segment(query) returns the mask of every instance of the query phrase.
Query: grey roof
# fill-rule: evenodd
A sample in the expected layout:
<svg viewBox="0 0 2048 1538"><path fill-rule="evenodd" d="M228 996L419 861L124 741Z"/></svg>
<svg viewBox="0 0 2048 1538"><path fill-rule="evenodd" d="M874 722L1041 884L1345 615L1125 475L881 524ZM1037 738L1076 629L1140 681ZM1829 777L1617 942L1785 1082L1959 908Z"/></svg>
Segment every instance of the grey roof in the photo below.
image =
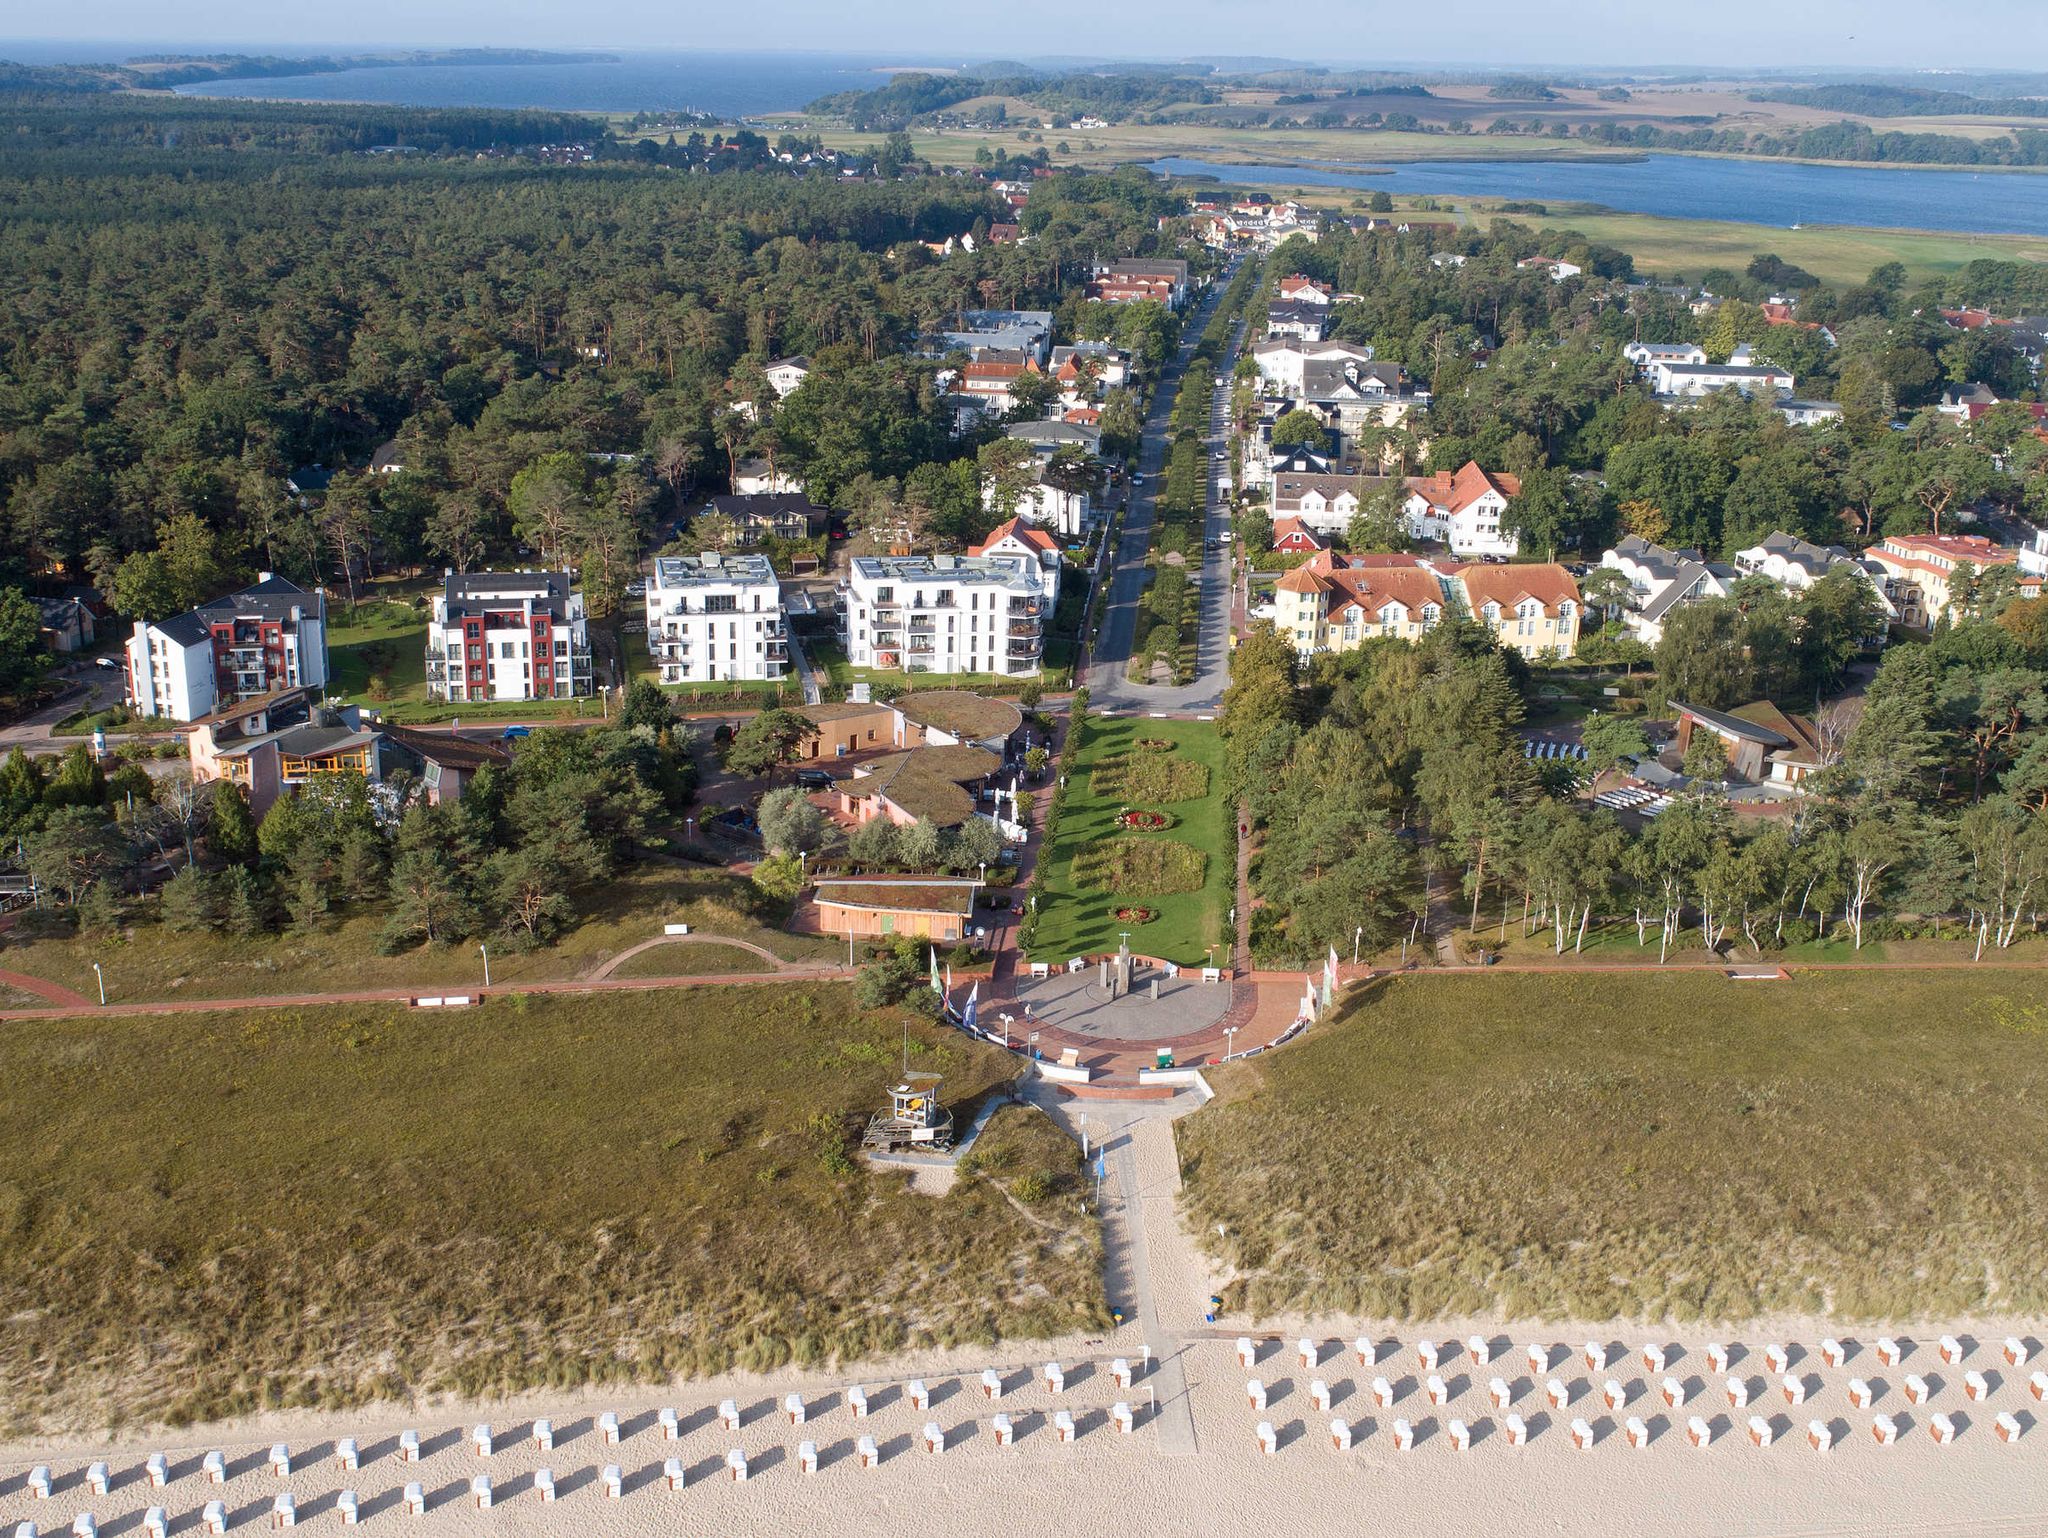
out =
<svg viewBox="0 0 2048 1538"><path fill-rule="evenodd" d="M1402 369L1396 364L1383 362L1361 363L1349 360L1308 360L1303 365L1303 399L1318 402L1367 397L1361 386L1377 379L1389 394L1399 394L1402 382Z"/></svg>
<svg viewBox="0 0 2048 1538"><path fill-rule="evenodd" d="M1006 436L1049 450L1071 445L1082 448L1092 453L1100 447L1101 429L1082 423L1070 423L1059 419L1014 424L1006 429Z"/></svg>
<svg viewBox="0 0 2048 1538"><path fill-rule="evenodd" d="M373 472L393 468L402 469L407 455L395 439L380 444L373 452L368 465Z"/></svg>
<svg viewBox="0 0 2048 1538"><path fill-rule="evenodd" d="M1671 610L1687 600L1702 583L1711 577L1724 579L1734 574L1728 567L1688 560L1680 564L1672 580L1641 612L1643 618L1652 621L1659 620Z"/></svg>
<svg viewBox="0 0 2048 1538"><path fill-rule="evenodd" d="M728 583L764 583L777 581L768 556L746 552L706 552L700 556L682 555L657 557L654 563L656 585L664 589Z"/></svg>
<svg viewBox="0 0 2048 1538"><path fill-rule="evenodd" d="M1673 578L1687 565L1701 565L1705 559L1700 551L1689 548L1670 549L1631 534L1618 541L1614 548L1615 552L1646 568L1652 576L1665 580Z"/></svg>
<svg viewBox="0 0 2048 1538"><path fill-rule="evenodd" d="M1018 556L994 556L980 557L915 555L911 556L860 556L852 559L852 569L864 578L902 581L1008 585L1036 591L1041 587L1036 568Z"/></svg>
<svg viewBox="0 0 2048 1538"><path fill-rule="evenodd" d="M802 493L720 494L710 499L708 508L744 524L776 523L787 517L800 517L809 525L818 525L829 519L830 511L813 503Z"/></svg>
<svg viewBox="0 0 2048 1538"><path fill-rule="evenodd" d="M1823 547L1783 532L1774 532L1766 537L1757 548L1779 555L1789 563L1800 567L1816 578L1822 575L1836 562L1853 560L1847 550L1840 546Z"/></svg>
<svg viewBox="0 0 2048 1538"><path fill-rule="evenodd" d="M1791 371L1774 366L1728 364L1724 365L1666 365L1666 372L1673 377L1707 377L1737 379L1766 379L1776 377L1791 377Z"/></svg>
<svg viewBox="0 0 2048 1538"><path fill-rule="evenodd" d="M1189 263L1183 260L1135 259L1121 259L1100 269L1103 273L1131 277L1166 277L1185 284L1189 275Z"/></svg>
<svg viewBox="0 0 2048 1538"><path fill-rule="evenodd" d="M269 576L255 584L208 602L188 612L154 623L153 629L186 647L209 640L212 625L242 619L292 624L293 611L319 607L319 598L286 579Z"/></svg>
<svg viewBox="0 0 2048 1538"><path fill-rule="evenodd" d="M504 572L448 573L444 580L444 610L449 619L509 603L531 601L535 610L546 612L558 619L566 619L574 587L567 573L547 571Z"/></svg>
<svg viewBox="0 0 2048 1538"><path fill-rule="evenodd" d="M1727 713L1696 706L1677 700L1671 700L1672 708L1691 715L1726 734L1757 742L1767 747L1782 748L1794 746L1793 739L1778 732Z"/></svg>

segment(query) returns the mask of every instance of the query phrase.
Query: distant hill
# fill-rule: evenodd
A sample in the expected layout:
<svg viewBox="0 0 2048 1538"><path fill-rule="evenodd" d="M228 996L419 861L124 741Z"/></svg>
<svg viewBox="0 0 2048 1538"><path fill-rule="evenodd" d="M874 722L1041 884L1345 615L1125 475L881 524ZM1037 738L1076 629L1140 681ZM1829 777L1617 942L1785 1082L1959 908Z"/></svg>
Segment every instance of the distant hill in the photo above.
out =
<svg viewBox="0 0 2048 1538"><path fill-rule="evenodd" d="M411 67L521 65L618 61L616 55L517 49L471 48L467 49L386 51L372 54L303 56L218 54L137 56L117 64L28 65L0 59L0 90L28 90L69 93L143 89L164 89L216 80L273 78L395 66Z"/></svg>
<svg viewBox="0 0 2048 1538"><path fill-rule="evenodd" d="M2048 117L2048 99L2033 97L1980 97L1959 92L1883 84L1855 82L1803 88L1792 88L1752 93L1751 100L1801 106L1868 117L1938 116L1971 114L2004 117Z"/></svg>

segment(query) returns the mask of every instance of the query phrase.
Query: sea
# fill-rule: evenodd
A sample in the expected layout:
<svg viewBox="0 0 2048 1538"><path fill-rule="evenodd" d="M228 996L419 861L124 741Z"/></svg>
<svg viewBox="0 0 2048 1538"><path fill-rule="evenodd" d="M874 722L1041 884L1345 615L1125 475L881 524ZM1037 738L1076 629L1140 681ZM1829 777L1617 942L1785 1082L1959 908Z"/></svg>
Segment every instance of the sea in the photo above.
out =
<svg viewBox="0 0 2048 1538"><path fill-rule="evenodd" d="M798 109L820 97L841 91L874 89L887 83L892 69L916 66L957 68L969 61L803 52L676 52L624 52L611 59L546 64L416 65L363 68L324 74L216 81L180 87L181 94L210 97L367 102L410 105L548 109L617 112L693 110L731 118Z"/></svg>
<svg viewBox="0 0 2048 1538"><path fill-rule="evenodd" d="M1557 205L1586 202L1622 212L1781 226L1846 225L1964 233L2048 234L2048 172L1954 170L1824 165L1759 158L1652 154L1628 161L1449 161L1356 166L1327 163L1257 166L1172 158L1150 162L1151 170L1178 175L1209 176L1240 185L1331 186L1400 193L1500 197Z"/></svg>
<svg viewBox="0 0 2048 1538"><path fill-rule="evenodd" d="M1442 161L1376 165L1337 163L1238 165L1179 158L1152 161L1151 169L1246 184L1338 186L1422 194L1497 196L1556 205L1586 202L1622 212L1772 225L1876 226L1946 232L2048 235L2048 173L1825 166L1775 160L1650 154L1630 161ZM960 68L972 59L795 51L620 51L608 59L523 65L407 65L312 75L217 81L180 88L193 96L623 112L696 110L732 119L794 109L826 94L883 85L895 68ZM10 44L0 39L0 56L29 62L86 61L177 49L163 44Z"/></svg>

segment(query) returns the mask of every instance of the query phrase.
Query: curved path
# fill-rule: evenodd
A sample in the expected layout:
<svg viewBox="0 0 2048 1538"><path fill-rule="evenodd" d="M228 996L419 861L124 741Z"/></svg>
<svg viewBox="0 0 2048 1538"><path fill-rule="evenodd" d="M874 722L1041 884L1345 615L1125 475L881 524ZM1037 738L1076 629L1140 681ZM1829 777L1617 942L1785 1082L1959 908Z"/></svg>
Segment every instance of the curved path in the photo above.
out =
<svg viewBox="0 0 2048 1538"><path fill-rule="evenodd" d="M769 973L791 972L814 973L822 969L824 964L787 962L766 948L753 942L707 933L693 933L688 935L661 935L649 938L613 955L584 974L585 981L601 981L611 977L619 967L641 954L659 946L675 944L713 944L734 948L753 955L769 963Z"/></svg>
<svg viewBox="0 0 2048 1538"><path fill-rule="evenodd" d="M91 1000L67 987L25 974L0 969L0 986L41 997L56 1005L74 1008L94 1007Z"/></svg>

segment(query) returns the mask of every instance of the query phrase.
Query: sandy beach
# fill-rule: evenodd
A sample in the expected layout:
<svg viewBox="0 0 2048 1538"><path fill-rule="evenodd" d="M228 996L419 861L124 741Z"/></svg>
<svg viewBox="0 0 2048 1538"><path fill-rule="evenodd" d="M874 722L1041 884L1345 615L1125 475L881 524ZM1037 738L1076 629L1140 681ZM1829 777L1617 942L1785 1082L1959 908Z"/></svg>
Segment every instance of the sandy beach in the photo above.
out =
<svg viewBox="0 0 2048 1538"><path fill-rule="evenodd" d="M172 1531L197 1532L206 1501L223 1499L233 1531L265 1529L278 1491L294 1494L300 1523L339 1526L336 1493L356 1490L366 1524L455 1533L650 1535L689 1526L727 1534L862 1533L913 1510L997 1534L1230 1531L1352 1532L1367 1515L1378 1530L1423 1534L1519 1533L1542 1529L1713 1535L2037 1532L2048 1526L2048 1472L2027 1367L2008 1367L1997 1344L2018 1324L1981 1320L1957 1365L1942 1362L1932 1334L1913 1332L1896 1369L1878 1363L1873 1335L1856 1335L1840 1368L1822 1362L1816 1332L1783 1336L1808 1401L1788 1406L1756 1334L1729 1343L1753 1401L1734 1411L1699 1339L1668 1340L1665 1375L1644 1370L1638 1333L1492 1330L1494 1359L1480 1367L1450 1345L1438 1367L1448 1401L1430 1404L1413 1332L1375 1332L1379 1360L1365 1368L1339 1333L1322 1336L1317 1368L1303 1369L1294 1341L1262 1337L1255 1368L1240 1367L1233 1338L1199 1338L1181 1349L1195 1446L1174 1456L1150 1398L1165 1374L1141 1370L1137 1341L1105 1343L1129 1354L1137 1379L1127 1391L1111 1380L1108 1349L1064 1358L1065 1392L1049 1393L1033 1359L1008 1360L1002 1399L985 1399L973 1358L915 1363L932 1396L928 1412L912 1407L902 1376L867 1378L870 1415L855 1419L843 1377L730 1378L675 1391L352 1416L280 1415L154 1438L6 1449L0 1465L0 1523L66 1533L76 1512L93 1512L103 1533L140 1532L146 1508L163 1505ZM1565 1411L1552 1410L1523 1353L1531 1338L1548 1343L1549 1371L1572 1395ZM1531 1435L1512 1448L1487 1383L1505 1379ZM1579 1346L1598 1336L1616 1353L1603 1370L1588 1370ZM152 1491L142 1468L150 1451L166 1453L171 1481ZM1777 1441L1759 1449L1742 1429L1752 1413L1772 1421ZM230 1478L216 1489L200 1471L204 1453L222 1450ZM105 1497L86 1490L86 1467L104 1457L113 1481ZM401 1491L417 1480L430 1502L424 1520L405 1514ZM554 1451L537 1451L529 1432L536 1413L554 1420ZM343 1435L360 1442L360 1469L342 1472L333 1445ZM268 1472L267 1450L281 1440L293 1450L289 1479ZM26 1480L34 1463L51 1467L52 1498L34 1499ZM544 1506L531 1481L537 1466L552 1469L559 1500ZM1898 1421L1897 1445L1878 1446L1869 1427L1880 1412ZM481 1471L494 1481L492 1509L476 1510L469 1483ZM497 1437L491 1457L478 1457L469 1431L488 1419ZM1814 1419L1831 1426L1836 1445L1819 1454L1804 1435ZM664 1404L678 1409L682 1436L666 1442L655 1417ZM1956 1420L1956 1440L1939 1446L1927 1429L1937 1412ZM1683 1428L1697 1414L1715 1430L1710 1446L1694 1447ZM1109 1412L1121 1400L1137 1412L1134 1434L1118 1434ZM1000 1411L1016 1423L1015 1445L999 1449L991 1420ZM780 1406L792 1391L806 1398L806 1423L792 1427ZM730 1448L746 1452L750 1478L738 1484L724 1470ZM618 1415L621 1443L605 1446L596 1427L605 1409ZM2016 1416L2025 1434L2009 1445L1993 1429L2000 1412ZM661 1474L667 1458L681 1459L689 1483L672 1493ZM400 1462L398 1434L418 1430L422 1461ZM946 1451L927 1453L920 1434L928 1421L946 1430ZM1666 1374L1685 1388L1685 1403L1667 1408L1657 1387ZM1577 1417L1593 1426L1596 1446L1577 1449L1567 1427ZM1872 1386L1871 1409L1851 1406L1848 1382L1860 1376ZM1353 1448L1335 1451L1328 1425L1336 1417L1351 1425ZM1077 1439L1062 1443L1050 1420L1062 1408L1076 1421ZM796 1453L806 1439L818 1448L819 1472L801 1474ZM1631 1416L1644 1421L1651 1443L1632 1448L1622 1428ZM1447 1429L1454 1418L1472 1428L1471 1449L1457 1452ZM1928 1402L1907 1404L1906 1374L1928 1380ZM723 1398L743 1412L737 1434L717 1424ZM1384 1377L1398 1397L1389 1409L1373 1402L1372 1380ZM866 1469L854 1449L872 1436L883 1461ZM618 1465L624 1496L607 1497L601 1470ZM1629 1396L1615 1412L1599 1396L1610 1378ZM1279 1450L1266 1455L1255 1434L1261 1421L1274 1427ZM1413 1425L1413 1450L1396 1449L1395 1419ZM1966 1397L1967 1371L1985 1376L1987 1398ZM1249 1378L1265 1383L1266 1411L1249 1406ZM1315 1380L1330 1390L1328 1413L1311 1403Z"/></svg>
<svg viewBox="0 0 2048 1538"><path fill-rule="evenodd" d="M1540 1530L1688 1535L2006 1534L2048 1531L2048 1407L2032 1396L2048 1320L1984 1318L1873 1328L1805 1318L1675 1332L1626 1324L1284 1320L1253 1328L1201 1319L1212 1277L1179 1222L1169 1111L1088 1109L1093 1135L1106 1136L1112 1281L1134 1315L1108 1337L911 1355L855 1372L739 1375L659 1389L261 1416L200 1429L0 1447L0 1533L32 1520L41 1534L69 1532L75 1513L92 1512L102 1533L140 1533L149 1507L164 1507L171 1532L200 1532L205 1503L222 1500L234 1531L266 1529L277 1493L292 1492L300 1525L340 1526L336 1495L354 1489L365 1523L450 1534L585 1534L634 1538L687 1528L731 1535L871 1533L916 1511L921 1526L971 1525L998 1538L1160 1532L1522 1534ZM1439 1343L1443 1402L1433 1404L1418 1344ZM222 1451L230 1477L216 1489L200 1470L205 1453ZM143 1470L149 1453L165 1453L171 1479L153 1491ZM293 1453L288 1479L269 1472L266 1453L280 1441ZM402 1491L417 1480L429 1502L424 1518L406 1514ZM360 1444L360 1468L344 1473L334 1447L345 1436ZM33 1466L48 1465L54 1493L41 1501L27 1487ZM109 1464L110 1492L90 1492L86 1470L97 1459ZM556 1445L544 1453L530 1436L536 1416L552 1420ZM491 1509L477 1510L469 1484L481 1472L493 1483ZM470 1432L487 1421L496 1435L492 1454L479 1457ZM559 1500L543 1505L532 1475L550 1468ZM400 1462L399 1435L418 1432L422 1461ZM745 1452L750 1478L735 1483L725 1467L733 1448ZM606 1411L619 1419L621 1442L606 1446L597 1428ZM1053 1393L1041 1372L1048 1359L1062 1363L1065 1387ZM676 1409L681 1436L665 1441L657 1412ZM854 1384L865 1387L871 1414L857 1420L849 1400ZM1896 1422L1895 1445L1873 1439L1876 1415ZM1010 1416L1015 1442L999 1448L993 1417ZM1881 1362L1876 1341L1895 1335L1902 1360ZM662 1471L678 1458L687 1486L671 1492ZM718 1423L727 1398L743 1415L736 1433ZM800 1471L799 1445L816 1444L818 1472ZM1769 1423L1772 1445L1753 1445L1750 1417ZM945 1431L942 1454L922 1445L928 1422ZM1002 1398L985 1398L981 1373L999 1371ZM1930 1434L1938 1413L1956 1429L1947 1446ZM872 1437L882 1461L867 1468L855 1449ZM1750 1403L1730 1406L1727 1378L1741 1379ZM1527 1443L1511 1446L1507 1415L1523 1418ZM803 1397L805 1423L788 1423L787 1395ZM1129 1436L1112 1421L1119 1402L1135 1412ZM1333 1446L1332 1419L1350 1427L1350 1450ZM1829 1451L1808 1444L1811 1422L1828 1428ZM608 1497L602 1471L621 1471L623 1495ZM1694 1416L1712 1432L1703 1448L1686 1434ZM910 1380L927 1385L929 1409L912 1406ZM1725 1374L1708 1361L1713 1343L1730 1349ZM1111 1376L1119 1356L1134 1369L1128 1389ZM2029 1354L2019 1367L2004 1359L2008 1337ZM1239 1337L1256 1341L1253 1367L1239 1362ZM1908 1376L1925 1380L1926 1402L1910 1403ZM1054 1431L1060 1410L1076 1425L1071 1443ZM1585 1421L1594 1445L1575 1446L1572 1421ZM1798 1379L1805 1402L1787 1403L1785 1375ZM1832 1335L1846 1354L1838 1367L1821 1350ZM1608 1360L1589 1368L1585 1343L1604 1346ZM1765 1358L1772 1343L1787 1348L1782 1373ZM1666 1353L1662 1371L1645 1365L1646 1344ZM1484 1366L1465 1347L1475 1334L1487 1341ZM1371 1340L1375 1362L1361 1366L1354 1342ZM1313 1340L1317 1365L1303 1366L1298 1341ZM1871 1404L1851 1402L1855 1379L1868 1383ZM1942 1360L1943 1335L1962 1348L1957 1363ZM1469 1449L1454 1446L1452 1421L1469 1428ZM1395 1422L1408 1422L1414 1445L1399 1449ZM1561 1410L1547 1396L1554 1378L1569 1396ZM1497 1376L1511 1395L1503 1409L1489 1391ZM1998 1434L2001 1414L2020 1429L2016 1442ZM1255 1377L1267 1396L1261 1412L1247 1394ZM1374 1379L1385 1379L1394 1402L1376 1403ZM1629 1420L1640 1421L1648 1445L1631 1445Z"/></svg>

